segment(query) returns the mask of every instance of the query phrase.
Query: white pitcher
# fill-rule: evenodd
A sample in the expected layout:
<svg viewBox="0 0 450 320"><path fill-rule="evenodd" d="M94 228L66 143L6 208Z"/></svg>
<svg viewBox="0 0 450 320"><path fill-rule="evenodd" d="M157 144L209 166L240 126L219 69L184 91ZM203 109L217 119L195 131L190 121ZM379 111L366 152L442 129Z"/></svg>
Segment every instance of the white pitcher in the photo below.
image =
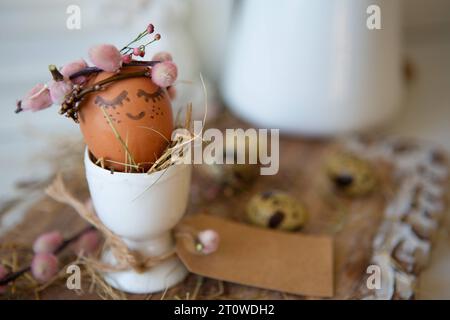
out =
<svg viewBox="0 0 450 320"><path fill-rule="evenodd" d="M401 79L399 31L399 0L282 0L272 1L246 0L242 4L229 40L229 48L222 86L225 100L232 110L245 119L259 126L281 129L281 133L315 135L329 135L354 130L365 129L381 123L391 117L399 107L401 95ZM381 10L381 30L368 30L367 19L372 15L366 12L370 5L378 5Z"/></svg>

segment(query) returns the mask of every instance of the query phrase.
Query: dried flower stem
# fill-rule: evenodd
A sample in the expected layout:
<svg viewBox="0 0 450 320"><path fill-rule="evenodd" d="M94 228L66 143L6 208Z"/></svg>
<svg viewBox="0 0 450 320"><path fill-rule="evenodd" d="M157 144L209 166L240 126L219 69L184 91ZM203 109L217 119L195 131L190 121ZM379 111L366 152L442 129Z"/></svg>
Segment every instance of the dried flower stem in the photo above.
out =
<svg viewBox="0 0 450 320"><path fill-rule="evenodd" d="M149 45L154 42L159 40L159 39L155 37L154 39L143 45L141 46L146 47L148 45Z"/></svg>
<svg viewBox="0 0 450 320"><path fill-rule="evenodd" d="M124 51L126 52L131 49L131 50L133 49L129 46L138 41L148 34L147 30L146 30L142 32L133 40L121 49L120 52Z"/></svg>

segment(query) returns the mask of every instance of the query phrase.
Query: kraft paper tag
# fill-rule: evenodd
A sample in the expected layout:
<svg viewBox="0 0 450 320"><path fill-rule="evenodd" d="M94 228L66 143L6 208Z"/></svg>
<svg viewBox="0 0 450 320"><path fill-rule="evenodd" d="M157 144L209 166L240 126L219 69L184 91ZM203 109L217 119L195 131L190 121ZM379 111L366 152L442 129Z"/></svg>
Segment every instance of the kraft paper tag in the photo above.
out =
<svg viewBox="0 0 450 320"><path fill-rule="evenodd" d="M220 245L218 251L208 255L202 255L191 253L178 241L177 246L177 252L180 258L190 272L207 277L250 286L301 295L320 297L332 297L334 284L333 275L333 243L332 238L325 236L306 235L276 231L255 227L204 214L198 214L186 219L181 223L197 230L214 229L220 234Z"/></svg>

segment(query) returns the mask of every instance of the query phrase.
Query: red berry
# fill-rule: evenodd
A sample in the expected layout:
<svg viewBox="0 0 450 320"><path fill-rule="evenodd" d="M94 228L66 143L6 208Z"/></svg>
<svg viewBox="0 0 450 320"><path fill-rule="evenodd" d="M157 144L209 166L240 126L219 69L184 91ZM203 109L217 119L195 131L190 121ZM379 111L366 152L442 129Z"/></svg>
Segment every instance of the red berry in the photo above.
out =
<svg viewBox="0 0 450 320"><path fill-rule="evenodd" d="M123 55L122 60L123 63L130 63L132 60L132 55L130 54L125 54L127 55Z"/></svg>

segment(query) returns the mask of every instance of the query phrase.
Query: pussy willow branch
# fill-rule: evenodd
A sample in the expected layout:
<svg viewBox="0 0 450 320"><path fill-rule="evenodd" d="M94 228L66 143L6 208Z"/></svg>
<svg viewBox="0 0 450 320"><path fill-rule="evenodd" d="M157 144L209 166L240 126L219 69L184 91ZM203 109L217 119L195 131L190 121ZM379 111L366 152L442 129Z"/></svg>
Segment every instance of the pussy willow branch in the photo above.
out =
<svg viewBox="0 0 450 320"><path fill-rule="evenodd" d="M54 254L58 254L64 250L68 245L74 242L79 239L82 235L92 230L96 230L94 226L89 226L77 233L71 237L63 241L63 243L55 250ZM31 267L30 265L17 271L8 274L0 280L0 286L2 286L6 285L10 282L15 280L27 272L31 271Z"/></svg>
<svg viewBox="0 0 450 320"><path fill-rule="evenodd" d="M124 79L137 77L148 76L149 76L149 71L147 70L140 70L142 71L138 71L129 73L120 73L100 81L96 83L92 86L88 88L82 90L79 94L77 98L80 99L86 95L87 94L100 90L102 86L112 82Z"/></svg>
<svg viewBox="0 0 450 320"><path fill-rule="evenodd" d="M90 75L90 74L102 72L103 70L99 68L95 67L88 67L84 69L77 72L73 74L69 77L71 80L77 77L82 76ZM133 62L123 64L123 67L144 66L153 66L161 61L131 61Z"/></svg>

